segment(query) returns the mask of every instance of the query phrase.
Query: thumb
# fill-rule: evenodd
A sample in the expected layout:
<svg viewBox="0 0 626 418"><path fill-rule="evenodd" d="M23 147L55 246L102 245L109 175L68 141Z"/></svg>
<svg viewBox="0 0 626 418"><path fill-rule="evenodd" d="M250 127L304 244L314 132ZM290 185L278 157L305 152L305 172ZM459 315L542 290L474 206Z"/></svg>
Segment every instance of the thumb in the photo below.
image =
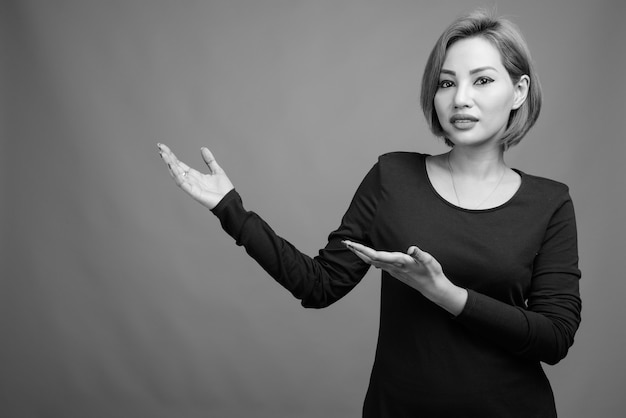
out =
<svg viewBox="0 0 626 418"><path fill-rule="evenodd" d="M423 263L427 261L429 254L423 251L416 246L410 246L406 253L417 261L421 263Z"/></svg>
<svg viewBox="0 0 626 418"><path fill-rule="evenodd" d="M211 173L211 174L215 174L219 169L220 168L215 159L213 155L209 149L205 147L201 147L201 154Z"/></svg>

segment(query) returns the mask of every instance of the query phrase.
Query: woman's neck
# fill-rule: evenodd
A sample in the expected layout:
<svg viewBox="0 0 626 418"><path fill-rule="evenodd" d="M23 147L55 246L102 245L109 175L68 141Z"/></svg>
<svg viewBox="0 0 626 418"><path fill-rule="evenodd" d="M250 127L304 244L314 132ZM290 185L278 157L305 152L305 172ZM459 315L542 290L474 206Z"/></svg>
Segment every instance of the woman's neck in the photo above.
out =
<svg viewBox="0 0 626 418"><path fill-rule="evenodd" d="M448 155L448 161L455 173L466 178L472 178L478 180L488 179L501 176L503 171L507 169L504 159L504 152L501 148L479 149L467 147L462 147L454 146Z"/></svg>

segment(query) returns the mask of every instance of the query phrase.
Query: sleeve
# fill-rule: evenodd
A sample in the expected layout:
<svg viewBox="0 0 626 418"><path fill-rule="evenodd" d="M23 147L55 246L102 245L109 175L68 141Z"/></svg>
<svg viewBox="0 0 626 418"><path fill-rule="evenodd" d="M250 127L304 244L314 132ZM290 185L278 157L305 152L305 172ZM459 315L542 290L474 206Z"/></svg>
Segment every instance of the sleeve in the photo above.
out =
<svg viewBox="0 0 626 418"><path fill-rule="evenodd" d="M577 236L574 209L568 193L566 200L554 213L546 230L541 248L534 260L533 275L526 308L512 306L476 292L469 290L466 306L457 319L505 348L526 358L542 361L548 364L555 364L565 357L574 340L574 336L581 321L581 301L579 291L579 280L581 275L578 264Z"/></svg>
<svg viewBox="0 0 626 418"><path fill-rule="evenodd" d="M313 258L301 253L294 245L277 235L269 225L257 214L246 210L238 193L234 190L228 193L212 211L219 219L224 230L268 273L280 284L292 293L306 308L322 308L330 305L344 296L359 283L369 267L340 242L347 239L366 243L370 242L369 232L376 212L379 184L378 163L368 173L357 190L338 228L329 235L327 245Z"/></svg>

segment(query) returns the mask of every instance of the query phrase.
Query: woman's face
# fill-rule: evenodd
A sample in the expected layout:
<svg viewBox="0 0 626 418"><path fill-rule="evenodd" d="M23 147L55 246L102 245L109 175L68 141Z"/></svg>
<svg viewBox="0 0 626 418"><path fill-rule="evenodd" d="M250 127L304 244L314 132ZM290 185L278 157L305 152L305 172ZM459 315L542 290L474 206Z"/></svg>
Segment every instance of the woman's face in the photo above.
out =
<svg viewBox="0 0 626 418"><path fill-rule="evenodd" d="M434 100L435 109L440 123L448 139L456 145L495 145L506 129L511 110L520 107L526 97L529 79L524 75L515 86L502 63L499 51L485 38L475 37L456 41L447 51L440 75L438 88Z"/></svg>

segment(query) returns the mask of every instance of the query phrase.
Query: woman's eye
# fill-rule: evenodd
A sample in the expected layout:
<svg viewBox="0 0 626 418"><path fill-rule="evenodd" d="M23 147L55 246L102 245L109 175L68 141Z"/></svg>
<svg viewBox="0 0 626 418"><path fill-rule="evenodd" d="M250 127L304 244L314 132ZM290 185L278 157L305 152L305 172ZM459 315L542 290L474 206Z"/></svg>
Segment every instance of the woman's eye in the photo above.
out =
<svg viewBox="0 0 626 418"><path fill-rule="evenodd" d="M490 83L494 81L490 78L486 77L479 77L475 82L476 85L484 85Z"/></svg>
<svg viewBox="0 0 626 418"><path fill-rule="evenodd" d="M443 80L439 82L438 87L441 88L448 88L453 86L454 85L452 81L447 80Z"/></svg>

